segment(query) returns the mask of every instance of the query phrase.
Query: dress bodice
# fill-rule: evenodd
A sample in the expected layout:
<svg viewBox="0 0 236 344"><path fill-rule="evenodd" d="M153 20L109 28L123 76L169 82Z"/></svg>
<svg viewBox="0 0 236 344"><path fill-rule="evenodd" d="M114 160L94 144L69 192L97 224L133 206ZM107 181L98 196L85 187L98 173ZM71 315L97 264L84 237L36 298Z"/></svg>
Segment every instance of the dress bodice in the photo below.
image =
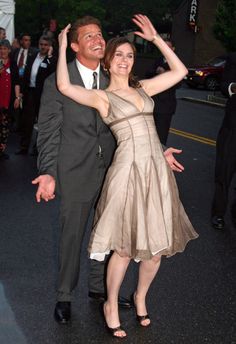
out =
<svg viewBox="0 0 236 344"><path fill-rule="evenodd" d="M121 97L114 92L106 91L110 104L109 109L108 116L102 120L110 127L110 128L116 138L118 143L124 140L131 139L138 136L144 136L151 133L156 133L155 125L153 118L153 111L154 103L151 97L148 96L145 91L141 88L137 88L138 92L143 99L143 108L141 112L135 104L130 101L126 99Z"/></svg>

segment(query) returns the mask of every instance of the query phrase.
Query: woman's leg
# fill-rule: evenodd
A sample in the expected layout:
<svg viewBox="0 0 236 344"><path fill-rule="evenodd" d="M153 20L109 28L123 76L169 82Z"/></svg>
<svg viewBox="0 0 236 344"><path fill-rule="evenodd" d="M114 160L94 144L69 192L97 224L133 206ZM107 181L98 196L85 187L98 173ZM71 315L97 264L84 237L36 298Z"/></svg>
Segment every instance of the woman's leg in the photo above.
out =
<svg viewBox="0 0 236 344"><path fill-rule="evenodd" d="M146 302L145 303L146 295L153 280L157 273L160 266L161 261L161 257L160 256L156 256L151 259L146 261L142 261L140 264L139 271L139 276L137 288L136 292L134 295L134 299L136 307L137 313L138 316L147 315ZM146 326L150 324L150 319L146 319L141 321L141 325Z"/></svg>
<svg viewBox="0 0 236 344"><path fill-rule="evenodd" d="M125 275L128 266L131 258L125 257L120 257L115 251L109 261L107 272L107 300L104 306L104 313L107 324L108 327L113 328L119 327L120 323L118 309L118 298L119 290ZM126 335L126 334L123 330L115 331L115 336L122 337Z"/></svg>

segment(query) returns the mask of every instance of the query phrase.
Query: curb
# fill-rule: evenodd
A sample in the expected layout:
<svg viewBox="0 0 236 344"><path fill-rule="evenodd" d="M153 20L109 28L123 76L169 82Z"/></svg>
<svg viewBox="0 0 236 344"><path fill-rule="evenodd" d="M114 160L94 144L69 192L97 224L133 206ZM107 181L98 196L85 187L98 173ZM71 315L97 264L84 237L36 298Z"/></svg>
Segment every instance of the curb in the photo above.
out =
<svg viewBox="0 0 236 344"><path fill-rule="evenodd" d="M225 108L225 104L217 103L218 102L213 102L208 100L200 99L189 97L180 97L182 98L178 98L178 99L192 102L202 104L208 105L216 107Z"/></svg>

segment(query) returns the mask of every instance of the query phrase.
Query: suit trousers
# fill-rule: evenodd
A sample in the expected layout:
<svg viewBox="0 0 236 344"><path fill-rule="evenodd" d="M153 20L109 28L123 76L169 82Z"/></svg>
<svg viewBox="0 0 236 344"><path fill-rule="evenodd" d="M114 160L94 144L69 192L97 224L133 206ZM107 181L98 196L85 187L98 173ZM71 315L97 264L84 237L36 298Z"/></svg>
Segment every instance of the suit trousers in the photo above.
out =
<svg viewBox="0 0 236 344"><path fill-rule="evenodd" d="M22 135L20 143L22 149L28 149L30 145L32 133L33 131L33 127L38 115L39 107L39 98L37 93L37 89L33 88L29 88L25 97L23 105L23 109L20 126L22 130Z"/></svg>
<svg viewBox="0 0 236 344"><path fill-rule="evenodd" d="M166 145L167 141L172 118L173 114L174 113L162 113L154 112L154 114L153 114L157 132L161 143L165 145Z"/></svg>
<svg viewBox="0 0 236 344"><path fill-rule="evenodd" d="M57 301L71 301L71 293L77 285L79 277L80 267L80 256L82 243L86 230L91 230L88 225L88 219L94 212L94 208L98 195L98 191L95 196L90 201L84 202L74 200L70 202L68 199L64 202L62 198L61 207L61 219L62 229L59 250L59 268L58 291ZM91 259L89 282L89 290L95 292L104 293L104 272L105 262L99 262Z"/></svg>
<svg viewBox="0 0 236 344"><path fill-rule="evenodd" d="M215 190L212 205L212 216L224 216L227 208L229 188L234 174L236 171L236 128L228 128L223 126L220 130L217 138L216 153L215 179Z"/></svg>

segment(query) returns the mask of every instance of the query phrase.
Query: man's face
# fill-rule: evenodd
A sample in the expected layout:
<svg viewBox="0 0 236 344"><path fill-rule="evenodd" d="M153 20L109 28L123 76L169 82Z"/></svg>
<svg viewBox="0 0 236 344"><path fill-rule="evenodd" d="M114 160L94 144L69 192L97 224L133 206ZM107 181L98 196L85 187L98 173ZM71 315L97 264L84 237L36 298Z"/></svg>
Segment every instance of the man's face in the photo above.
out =
<svg viewBox="0 0 236 344"><path fill-rule="evenodd" d="M47 55L50 48L50 45L48 41L42 39L42 40L39 41L39 46L40 54L43 55Z"/></svg>
<svg viewBox="0 0 236 344"><path fill-rule="evenodd" d="M103 59L105 48L105 42L102 35L101 29L95 24L90 24L85 26L78 28L78 38L76 43L71 43L71 47L76 53L77 57L81 63L89 61L98 61L98 63L102 57Z"/></svg>
<svg viewBox="0 0 236 344"><path fill-rule="evenodd" d="M5 29L0 29L0 40L6 39L6 33Z"/></svg>
<svg viewBox="0 0 236 344"><path fill-rule="evenodd" d="M31 37L26 35L27 36L23 36L20 42L23 49L29 49L29 48L31 44Z"/></svg>

